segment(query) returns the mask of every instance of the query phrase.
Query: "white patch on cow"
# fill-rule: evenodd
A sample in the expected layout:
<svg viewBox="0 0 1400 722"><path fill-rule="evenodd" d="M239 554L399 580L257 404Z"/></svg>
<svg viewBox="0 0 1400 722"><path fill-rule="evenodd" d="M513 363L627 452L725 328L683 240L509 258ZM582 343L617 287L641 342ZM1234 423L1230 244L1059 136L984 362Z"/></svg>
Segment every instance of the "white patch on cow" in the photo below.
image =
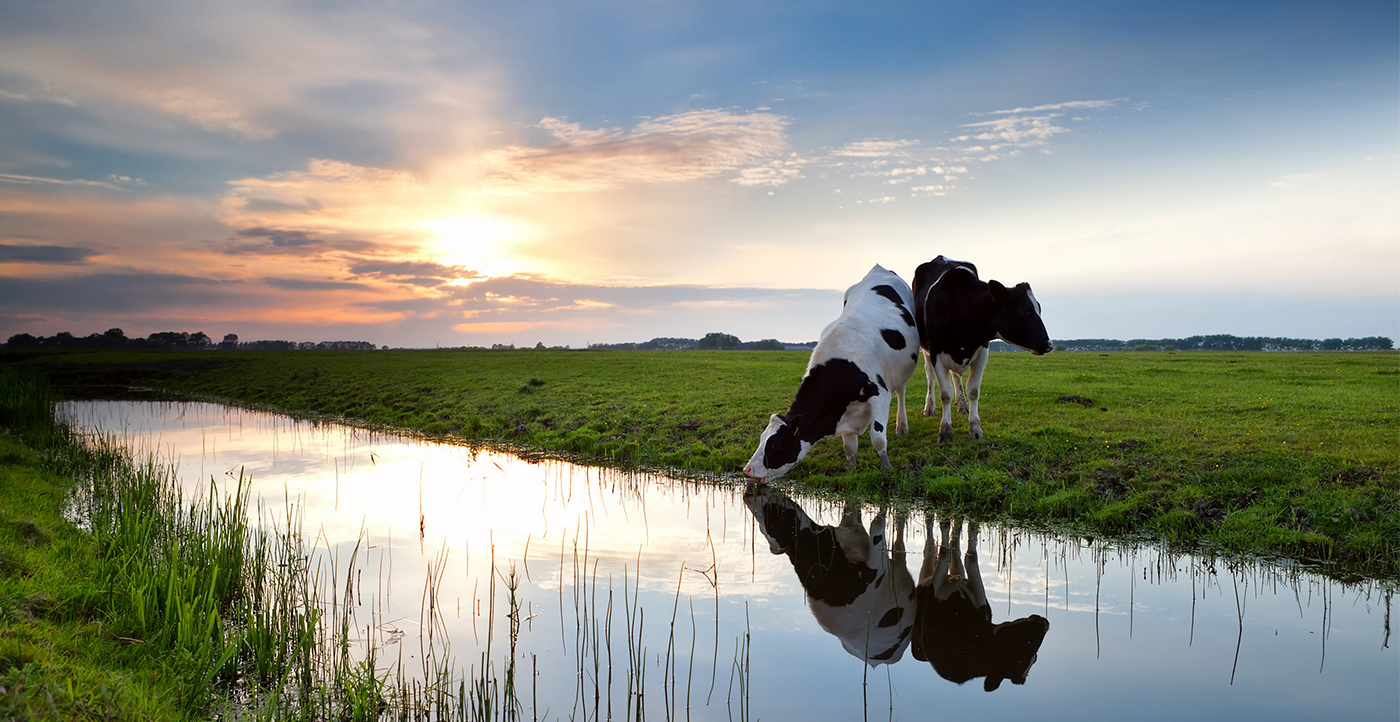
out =
<svg viewBox="0 0 1400 722"><path fill-rule="evenodd" d="M1031 301L1035 309L1037 316L1041 316L1041 305L1036 298L1033 292L1028 286L1027 288L1027 294Z"/></svg>

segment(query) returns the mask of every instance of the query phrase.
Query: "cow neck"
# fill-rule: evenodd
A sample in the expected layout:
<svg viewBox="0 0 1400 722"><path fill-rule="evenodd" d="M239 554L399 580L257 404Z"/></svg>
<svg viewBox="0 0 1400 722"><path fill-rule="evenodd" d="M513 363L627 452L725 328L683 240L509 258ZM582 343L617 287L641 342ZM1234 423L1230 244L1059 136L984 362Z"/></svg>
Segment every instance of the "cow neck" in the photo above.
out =
<svg viewBox="0 0 1400 722"><path fill-rule="evenodd" d="M797 437L803 441L811 443L834 435L838 424L850 403L866 400L880 392L873 381L852 362L842 359L832 359L812 368L803 379L787 415L788 420L795 415L801 416Z"/></svg>

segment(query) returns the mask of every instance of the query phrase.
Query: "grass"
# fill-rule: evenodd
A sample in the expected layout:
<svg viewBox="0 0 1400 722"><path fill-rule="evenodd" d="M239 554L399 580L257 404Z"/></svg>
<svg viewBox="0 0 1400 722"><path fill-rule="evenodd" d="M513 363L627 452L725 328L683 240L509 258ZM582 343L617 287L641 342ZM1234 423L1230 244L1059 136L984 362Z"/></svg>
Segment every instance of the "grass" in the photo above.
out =
<svg viewBox="0 0 1400 722"><path fill-rule="evenodd" d="M936 444L937 419L921 416L924 378L920 370L910 384L910 435L891 439L892 472L882 472L865 440L857 469L846 473L838 440L823 441L791 476L809 488L918 497L960 512L1037 523L1067 523L1102 534L1146 534L1177 544L1208 543L1223 549L1329 561L1337 568L1390 576L1400 570L1400 355L1393 352L1286 353L994 354L983 388L981 410L986 439L976 443L966 437L966 416L955 416L953 443ZM43 369L69 394L134 385L438 437L525 446L614 465L669 468L698 473L735 473L749 457L769 414L786 410L806 364L805 352L431 351L362 352L46 353L0 355L0 362Z"/></svg>

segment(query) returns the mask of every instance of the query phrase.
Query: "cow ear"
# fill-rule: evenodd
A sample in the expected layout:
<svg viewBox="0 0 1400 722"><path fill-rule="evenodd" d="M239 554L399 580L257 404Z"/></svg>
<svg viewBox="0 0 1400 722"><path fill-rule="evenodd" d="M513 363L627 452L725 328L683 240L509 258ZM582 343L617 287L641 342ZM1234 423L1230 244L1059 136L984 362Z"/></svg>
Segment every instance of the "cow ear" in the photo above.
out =
<svg viewBox="0 0 1400 722"><path fill-rule="evenodd" d="M1019 290L1026 291L1030 291L1032 286L1027 282L1021 282L1014 287Z"/></svg>
<svg viewBox="0 0 1400 722"><path fill-rule="evenodd" d="M999 304L1003 304L1008 294L1007 288L997 280L990 280L988 284L992 297Z"/></svg>
<svg viewBox="0 0 1400 722"><path fill-rule="evenodd" d="M794 436L797 434L802 418L800 414L795 414L788 419L788 423Z"/></svg>

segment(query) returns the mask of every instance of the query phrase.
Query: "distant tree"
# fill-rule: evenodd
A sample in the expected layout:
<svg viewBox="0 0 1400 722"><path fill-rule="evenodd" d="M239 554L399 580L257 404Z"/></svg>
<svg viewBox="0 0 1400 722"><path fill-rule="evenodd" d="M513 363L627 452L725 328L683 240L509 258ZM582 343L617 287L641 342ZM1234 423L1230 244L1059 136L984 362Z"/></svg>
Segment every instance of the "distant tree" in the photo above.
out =
<svg viewBox="0 0 1400 722"><path fill-rule="evenodd" d="M218 348L225 350L232 350L238 348L238 334L230 333L224 336L222 341L218 344Z"/></svg>
<svg viewBox="0 0 1400 722"><path fill-rule="evenodd" d="M770 338L752 342L751 346L752 350L765 351L777 350L778 351L785 350L786 346L783 342Z"/></svg>
<svg viewBox="0 0 1400 722"><path fill-rule="evenodd" d="M540 341L541 342L537 342L536 346L533 348L536 350L545 350L546 348L544 344Z"/></svg>
<svg viewBox="0 0 1400 722"><path fill-rule="evenodd" d="M41 339L30 334L26 333L21 333L10 336L5 345L11 348L38 348L41 344Z"/></svg>
<svg viewBox="0 0 1400 722"><path fill-rule="evenodd" d="M697 343L697 348L702 349L735 349L739 347L741 342L738 337L728 334L716 332L705 334Z"/></svg>

